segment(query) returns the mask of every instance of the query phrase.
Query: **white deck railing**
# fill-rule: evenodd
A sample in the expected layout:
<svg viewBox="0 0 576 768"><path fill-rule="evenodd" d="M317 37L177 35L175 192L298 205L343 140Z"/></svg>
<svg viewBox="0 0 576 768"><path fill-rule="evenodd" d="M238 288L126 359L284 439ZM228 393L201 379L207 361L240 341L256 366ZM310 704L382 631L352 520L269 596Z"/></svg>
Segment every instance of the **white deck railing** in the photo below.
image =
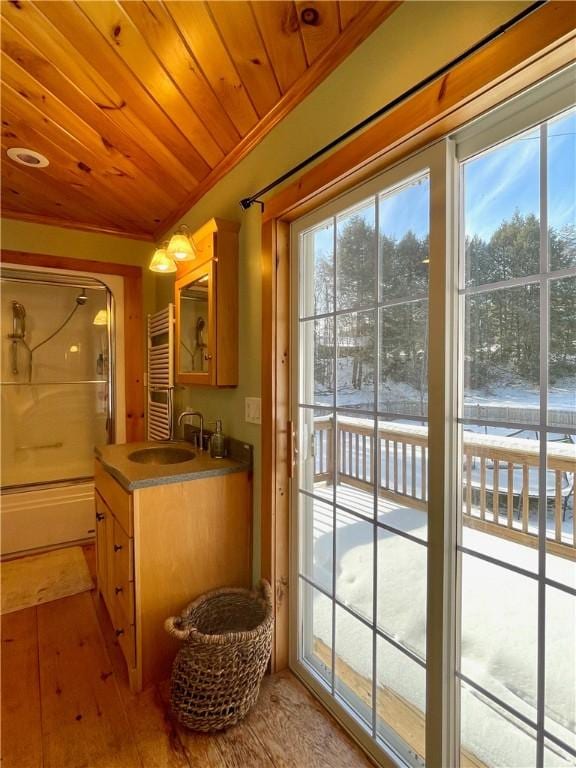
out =
<svg viewBox="0 0 576 768"><path fill-rule="evenodd" d="M427 427L380 421L376 439L372 425L368 420L338 416L336 442L333 437L333 422L329 416L314 419L314 445L315 481L345 483L371 492L376 471L379 496L425 510L427 506L428 448ZM538 547L539 462L539 441L513 437L495 436L464 432L463 442L462 493L463 524L533 547ZM576 521L574 513L574 476L576 465L576 445L551 442L548 446L546 479L548 552L576 560Z"/></svg>

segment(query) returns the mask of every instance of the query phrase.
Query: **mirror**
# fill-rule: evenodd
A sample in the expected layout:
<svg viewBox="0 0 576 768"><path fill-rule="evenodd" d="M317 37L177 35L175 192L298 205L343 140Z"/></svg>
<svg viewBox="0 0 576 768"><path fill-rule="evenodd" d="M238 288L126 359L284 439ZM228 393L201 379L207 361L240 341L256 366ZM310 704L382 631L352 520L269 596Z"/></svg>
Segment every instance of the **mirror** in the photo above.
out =
<svg viewBox="0 0 576 768"><path fill-rule="evenodd" d="M207 271L180 287L178 294L179 310L179 328L178 373L207 374L211 357L209 347L209 273Z"/></svg>

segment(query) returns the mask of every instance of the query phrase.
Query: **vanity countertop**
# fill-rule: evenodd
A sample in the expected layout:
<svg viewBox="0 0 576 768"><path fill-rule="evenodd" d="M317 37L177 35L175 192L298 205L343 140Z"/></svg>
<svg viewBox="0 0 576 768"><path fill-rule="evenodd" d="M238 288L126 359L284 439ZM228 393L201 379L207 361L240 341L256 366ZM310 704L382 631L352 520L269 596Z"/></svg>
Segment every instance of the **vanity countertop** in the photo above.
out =
<svg viewBox="0 0 576 768"><path fill-rule="evenodd" d="M227 458L212 458L208 452L200 451L189 443L182 441L157 442L153 441L97 446L95 450L96 457L100 460L107 471L128 491L165 484L179 483L204 478L251 470L252 466L252 446L231 439L230 454ZM150 448L160 448L166 446L189 449L196 455L189 461L170 464L137 463L128 458L129 454L139 450Z"/></svg>

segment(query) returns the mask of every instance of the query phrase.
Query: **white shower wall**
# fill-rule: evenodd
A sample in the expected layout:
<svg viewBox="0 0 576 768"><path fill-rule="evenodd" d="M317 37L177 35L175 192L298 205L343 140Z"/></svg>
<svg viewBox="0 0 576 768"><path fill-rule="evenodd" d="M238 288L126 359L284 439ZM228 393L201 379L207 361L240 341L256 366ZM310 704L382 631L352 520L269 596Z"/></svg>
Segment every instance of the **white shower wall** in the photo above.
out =
<svg viewBox="0 0 576 768"><path fill-rule="evenodd" d="M39 285L35 283L2 281L1 290L1 439L2 531L1 552L5 554L52 546L93 536L93 481L94 445L107 442L108 392L107 374L102 366L109 357L107 326L93 325L96 314L107 307L106 291L86 287L87 303L78 308L71 320L54 338L34 352L31 383L29 379L28 352L18 341L18 374L12 371L11 341L7 337L12 331L12 301L18 301L26 308L26 341L31 348L50 335L70 313L82 289L72 286ZM124 439L123 310L122 278L97 275L113 291L115 303L116 359L115 401L118 405L115 422L117 443ZM67 273L81 281L79 273Z"/></svg>

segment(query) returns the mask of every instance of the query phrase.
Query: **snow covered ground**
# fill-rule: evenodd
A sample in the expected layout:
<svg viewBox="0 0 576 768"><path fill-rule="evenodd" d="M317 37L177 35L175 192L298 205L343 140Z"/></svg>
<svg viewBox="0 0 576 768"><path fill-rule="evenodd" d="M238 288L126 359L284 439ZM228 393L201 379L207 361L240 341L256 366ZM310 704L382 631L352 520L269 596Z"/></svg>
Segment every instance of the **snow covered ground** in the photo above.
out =
<svg viewBox="0 0 576 768"><path fill-rule="evenodd" d="M537 658L537 582L471 556L463 556L463 584L461 672L532 722L536 722ZM426 587L426 548L385 530L378 531L378 587L377 622L379 627L422 659L425 655ZM575 600L571 596L548 587L546 618L546 729L576 750L576 621ZM488 766L502 768L530 768L536 764L535 731L464 683L461 692L462 745ZM345 514L338 514L336 537L336 588L338 600L371 620L373 587L373 543L371 526ZM377 681L424 712L425 692L422 668L382 640L378 656ZM371 645L366 641L370 631L351 616L336 622L336 654L360 675L372 679ZM332 567L332 514L328 505L314 503L313 542L309 575L330 588ZM465 528L465 545L474 550L481 551L534 572L536 550ZM421 538L426 539L426 513L389 504L379 518L391 525L402 515L404 529ZM321 596L314 604L314 635L331 647L331 603ZM547 562L552 576L565 584L576 585L575 562L548 555ZM550 742L546 743L545 768L563 768L576 765L576 759ZM354 489L359 498L365 494Z"/></svg>

